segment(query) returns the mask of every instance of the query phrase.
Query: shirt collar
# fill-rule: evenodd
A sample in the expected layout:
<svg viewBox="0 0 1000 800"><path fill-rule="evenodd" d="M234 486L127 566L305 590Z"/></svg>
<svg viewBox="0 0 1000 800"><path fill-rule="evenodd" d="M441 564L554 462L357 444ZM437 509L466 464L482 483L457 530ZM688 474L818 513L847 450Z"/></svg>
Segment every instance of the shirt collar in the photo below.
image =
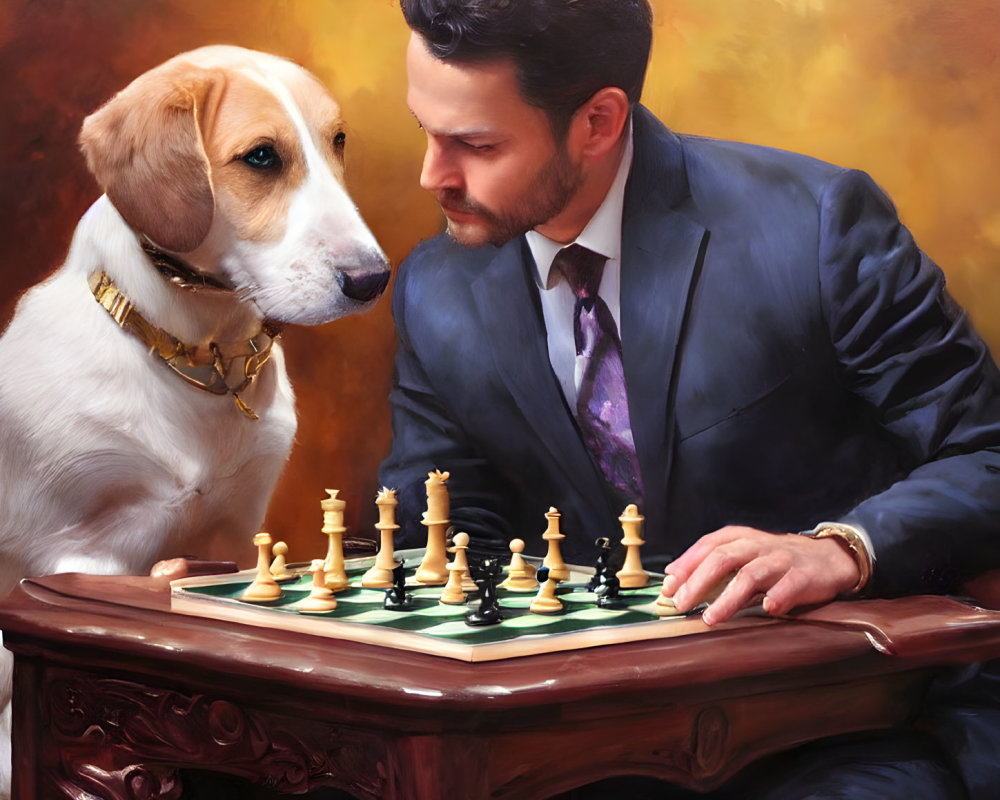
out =
<svg viewBox="0 0 1000 800"><path fill-rule="evenodd" d="M574 242L606 257L610 260L620 261L622 218L625 189L633 155L632 126L630 117L626 139L626 144L613 182L601 205ZM562 279L560 275L550 275L552 263L556 255L565 245L554 241L531 229L525 235L536 265L536 280L541 288L550 289Z"/></svg>

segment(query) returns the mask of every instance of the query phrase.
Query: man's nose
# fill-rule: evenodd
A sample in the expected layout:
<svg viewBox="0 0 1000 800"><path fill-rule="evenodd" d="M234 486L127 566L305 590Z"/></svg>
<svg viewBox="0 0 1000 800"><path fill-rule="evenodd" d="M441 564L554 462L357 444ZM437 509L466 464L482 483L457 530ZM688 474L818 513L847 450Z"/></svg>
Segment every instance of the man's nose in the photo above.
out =
<svg viewBox="0 0 1000 800"><path fill-rule="evenodd" d="M461 178L453 163L447 156L442 147L432 141L428 140L420 178L421 187L431 192L457 188L461 185Z"/></svg>

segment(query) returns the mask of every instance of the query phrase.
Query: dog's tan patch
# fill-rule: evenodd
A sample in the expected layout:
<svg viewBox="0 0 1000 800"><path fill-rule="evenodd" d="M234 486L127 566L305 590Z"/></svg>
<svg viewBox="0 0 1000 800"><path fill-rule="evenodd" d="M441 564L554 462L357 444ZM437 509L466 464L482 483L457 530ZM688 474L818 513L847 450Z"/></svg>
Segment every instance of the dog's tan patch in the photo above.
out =
<svg viewBox="0 0 1000 800"><path fill-rule="evenodd" d="M308 170L300 137L294 122L278 97L270 89L239 73L230 75L227 90L216 108L203 122L202 133L210 165L217 206L234 227L237 236L244 241L268 241L280 238L283 234L290 204L296 191L305 179ZM272 167L256 167L246 161L247 156L262 147L272 149L278 159Z"/></svg>
<svg viewBox="0 0 1000 800"><path fill-rule="evenodd" d="M290 86L292 96L298 107L302 109L306 122L314 136L314 141L318 149L334 176L343 184L344 178L344 127L340 107L317 79L310 75L306 79Z"/></svg>

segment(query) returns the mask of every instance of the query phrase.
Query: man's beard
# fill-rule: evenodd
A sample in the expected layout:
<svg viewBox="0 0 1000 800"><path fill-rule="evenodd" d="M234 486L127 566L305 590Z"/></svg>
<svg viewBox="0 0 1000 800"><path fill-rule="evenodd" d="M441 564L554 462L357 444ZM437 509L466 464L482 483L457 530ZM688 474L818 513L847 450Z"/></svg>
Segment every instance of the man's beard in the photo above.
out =
<svg viewBox="0 0 1000 800"><path fill-rule="evenodd" d="M581 168L573 166L564 148L560 148L542 168L530 185L530 193L520 198L509 208L493 211L475 201L465 193L457 190L444 190L437 195L439 204L453 210L475 214L480 220L469 230L462 230L465 226L448 220L448 232L452 239L460 244L473 247L489 244L499 247L514 238L550 220L564 209L582 184Z"/></svg>

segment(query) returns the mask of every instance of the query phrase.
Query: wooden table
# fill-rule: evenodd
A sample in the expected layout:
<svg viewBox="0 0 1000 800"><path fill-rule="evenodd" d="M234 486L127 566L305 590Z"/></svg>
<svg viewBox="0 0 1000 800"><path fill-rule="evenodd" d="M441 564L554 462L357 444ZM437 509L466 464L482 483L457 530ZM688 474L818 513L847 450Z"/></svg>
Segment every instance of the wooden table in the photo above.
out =
<svg viewBox="0 0 1000 800"><path fill-rule="evenodd" d="M14 797L23 800L82 797L84 792L110 799L179 797L181 767L207 768L246 777L291 794L333 784L365 798L541 798L614 774L642 774L700 789L713 788L754 759L819 737L898 724L915 713L927 683L945 666L1000 656L1000 615L939 596L835 603L785 620L742 619L680 637L473 664L443 658L171 613L166 582L150 578L61 575L27 580L0 605L0 627L15 656Z"/></svg>

